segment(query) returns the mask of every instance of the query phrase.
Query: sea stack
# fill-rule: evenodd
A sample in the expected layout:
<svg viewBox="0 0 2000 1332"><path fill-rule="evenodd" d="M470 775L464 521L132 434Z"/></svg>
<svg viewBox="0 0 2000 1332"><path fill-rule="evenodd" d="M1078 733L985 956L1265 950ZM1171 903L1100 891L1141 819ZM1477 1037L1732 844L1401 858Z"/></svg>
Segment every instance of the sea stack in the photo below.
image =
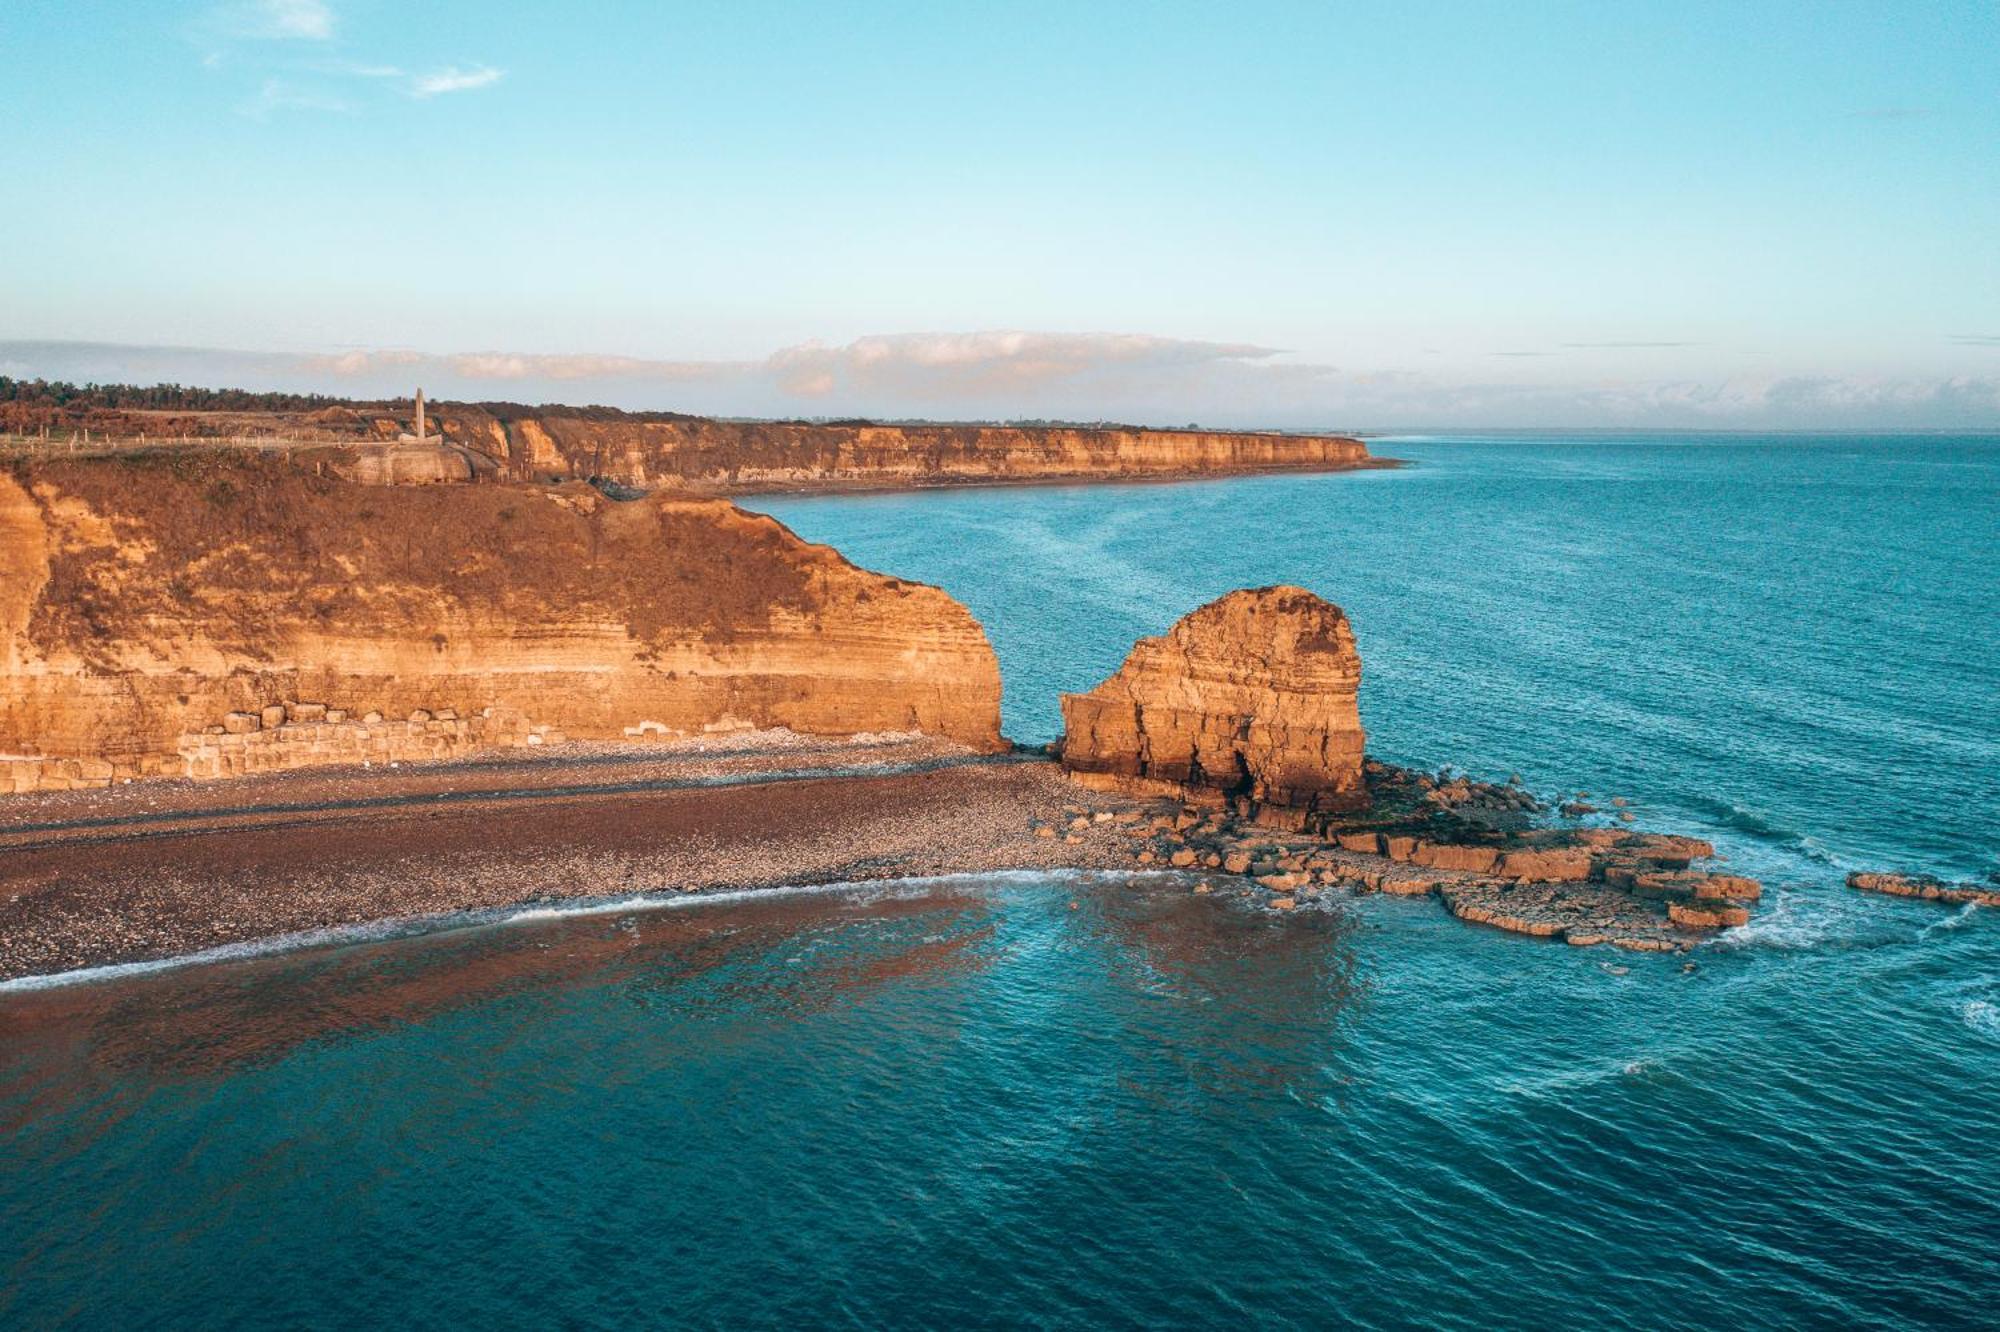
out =
<svg viewBox="0 0 2000 1332"><path fill-rule="evenodd" d="M1364 734L1356 705L1361 665L1349 621L1341 609L1302 587L1276 586L1235 591L1185 616L1164 636L1139 640L1119 671L1091 692L1062 697L1065 726L1062 761L1076 781L1092 788L1205 802L1246 801L1266 823L1302 825L1310 814L1352 810L1368 804L1363 777Z"/></svg>

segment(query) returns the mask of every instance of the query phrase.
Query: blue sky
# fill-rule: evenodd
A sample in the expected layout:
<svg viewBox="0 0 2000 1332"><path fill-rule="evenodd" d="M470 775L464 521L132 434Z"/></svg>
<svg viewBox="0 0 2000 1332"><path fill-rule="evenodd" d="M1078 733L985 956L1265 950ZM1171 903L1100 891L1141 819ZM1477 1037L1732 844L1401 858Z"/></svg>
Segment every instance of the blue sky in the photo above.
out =
<svg viewBox="0 0 2000 1332"><path fill-rule="evenodd" d="M567 4L283 0L7 1L1 7L0 372L182 379L385 393L421 377L434 392L754 414L1068 415L1275 425L2000 425L2000 7L1991 3L1367 4Z"/></svg>

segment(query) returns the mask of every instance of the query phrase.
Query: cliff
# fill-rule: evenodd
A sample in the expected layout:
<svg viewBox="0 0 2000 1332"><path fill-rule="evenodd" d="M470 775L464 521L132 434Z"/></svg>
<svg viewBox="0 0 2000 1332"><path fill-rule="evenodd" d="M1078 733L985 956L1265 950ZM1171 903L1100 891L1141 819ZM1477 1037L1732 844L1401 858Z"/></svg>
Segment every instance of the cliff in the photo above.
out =
<svg viewBox="0 0 2000 1332"><path fill-rule="evenodd" d="M1339 608L1301 588L1279 586L1233 592L1183 617L1165 636L1139 640L1118 672L1089 693L1062 697L1065 728L1061 760L1079 782L1099 788L1213 801L1233 797L1302 814L1356 808L1368 802L1362 772L1364 737L1356 705L1361 663L1347 618Z"/></svg>
<svg viewBox="0 0 2000 1332"><path fill-rule="evenodd" d="M397 438L415 427L411 403L356 403L305 410L185 410L0 400L0 433L51 431L58 440L87 431L94 441L191 441L294 446L329 444L352 448L371 479L399 483L500 478L514 480L599 479L641 489L672 488L714 495L786 490L893 489L961 484L1162 479L1272 471L1331 471L1384 465L1358 440L1340 436L1103 427L1027 427L723 421L669 412L631 413L609 408L452 403L430 403L430 424L457 453L447 457L428 447L399 451Z"/></svg>
<svg viewBox="0 0 2000 1332"><path fill-rule="evenodd" d="M586 485L359 486L309 462L232 452L176 452L0 465L0 791L64 788L151 774L210 776L321 763L442 756L492 745L780 726L815 734L919 730L988 750L998 749L998 664L977 621L941 590L859 570L829 548L804 543L779 524L717 500L668 495L616 503Z"/></svg>
<svg viewBox="0 0 2000 1332"><path fill-rule="evenodd" d="M864 489L1030 481L1147 479L1289 469L1333 471L1372 463L1362 442L1343 437L1143 429L721 422L699 418L443 404L436 409L439 426L450 440L492 458L506 474L519 478L600 477L635 487L678 486L710 493L741 493L790 489Z"/></svg>

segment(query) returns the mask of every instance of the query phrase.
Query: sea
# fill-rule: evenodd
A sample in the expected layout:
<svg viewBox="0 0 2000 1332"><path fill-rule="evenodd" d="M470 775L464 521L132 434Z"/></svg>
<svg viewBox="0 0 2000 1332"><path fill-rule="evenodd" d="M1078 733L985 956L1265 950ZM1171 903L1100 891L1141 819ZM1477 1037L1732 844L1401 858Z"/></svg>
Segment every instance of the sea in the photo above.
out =
<svg viewBox="0 0 2000 1332"><path fill-rule="evenodd" d="M1007 733L1030 744L1058 733L1057 700L1112 673L1134 641L1234 587L1298 583L1347 609L1364 659L1361 709L1374 755L1628 806L1644 827L1701 835L1768 890L1752 924L1680 958L1571 947L1460 924L1430 901L1342 896L1281 916L1166 874L998 874L660 901L644 897L242 949L223 959L0 988L0 1324L9 1328L694 1327L1992 1328L2000 1325L2000 912L1868 896L1842 886L1855 867L1981 879L2000 871L2000 437L1512 433L1377 438L1403 469L1146 485L988 489L746 501L865 566L945 586L984 622L1003 665Z"/></svg>

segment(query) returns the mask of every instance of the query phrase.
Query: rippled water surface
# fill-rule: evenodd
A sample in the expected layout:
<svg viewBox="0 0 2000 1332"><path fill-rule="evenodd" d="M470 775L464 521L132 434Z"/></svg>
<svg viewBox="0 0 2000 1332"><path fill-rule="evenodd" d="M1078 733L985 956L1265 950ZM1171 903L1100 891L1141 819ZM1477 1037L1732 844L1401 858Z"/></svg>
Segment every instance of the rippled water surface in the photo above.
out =
<svg viewBox="0 0 2000 1332"><path fill-rule="evenodd" d="M557 916L0 996L0 1323L11 1326L692 1325L1423 1325L1450 1327L1993 1326L2000 1262L2000 913L1863 897L1838 886L1845 867L1882 864L1976 877L1998 868L2000 445L1981 440L1565 440L1384 443L1422 465L1397 472L1163 486L774 501L765 507L870 566L942 583L976 609L1001 650L1011 734L1052 734L1054 691L1094 685L1139 635L1234 585L1299 581L1349 609L1366 659L1363 710L1377 753L1633 799L1648 824L1706 834L1772 889L1754 926L1683 961L1568 948L1462 926L1428 903L1370 897L1277 919L1175 879L1000 876Z"/></svg>

